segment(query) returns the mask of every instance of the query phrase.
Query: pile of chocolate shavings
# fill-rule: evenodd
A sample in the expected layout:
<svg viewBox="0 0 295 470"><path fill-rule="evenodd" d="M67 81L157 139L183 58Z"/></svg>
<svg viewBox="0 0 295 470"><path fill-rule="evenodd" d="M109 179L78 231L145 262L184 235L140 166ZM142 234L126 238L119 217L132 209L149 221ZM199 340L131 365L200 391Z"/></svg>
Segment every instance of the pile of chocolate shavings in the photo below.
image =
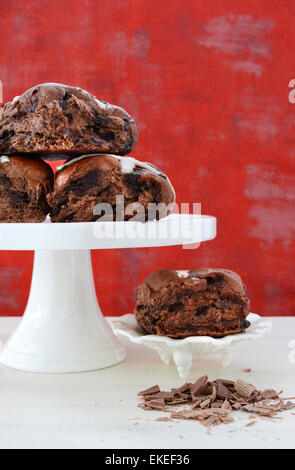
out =
<svg viewBox="0 0 295 470"><path fill-rule="evenodd" d="M233 411L242 410L250 413L252 418L256 416L266 419L273 419L280 412L294 408L295 404L288 400L295 398L280 398L281 393L271 389L260 391L254 386L239 379L235 381L220 379L209 381L207 376L202 376L194 383L186 383L180 387L171 389L171 391L161 391L158 384L138 393L143 400L138 406L146 410L151 410L171 412L170 419L186 419L197 420L203 425L207 427L224 423L227 424L234 421L231 415ZM178 405L185 405L185 407L179 411Z"/></svg>

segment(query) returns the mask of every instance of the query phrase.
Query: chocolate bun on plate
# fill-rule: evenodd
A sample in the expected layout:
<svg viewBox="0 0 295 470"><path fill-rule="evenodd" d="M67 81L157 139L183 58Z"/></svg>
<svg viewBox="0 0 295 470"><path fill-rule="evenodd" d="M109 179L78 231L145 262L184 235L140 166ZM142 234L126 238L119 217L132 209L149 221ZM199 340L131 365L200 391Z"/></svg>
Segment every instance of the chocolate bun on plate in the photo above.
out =
<svg viewBox="0 0 295 470"><path fill-rule="evenodd" d="M192 269L188 271L176 271L163 269L151 273L138 288L136 300L135 315L137 322L144 331L151 334L167 336L173 338L184 338L190 336L203 336L220 337L243 332L251 324L245 319L249 313L249 301L245 293L245 288L240 277L234 272L223 269Z"/></svg>

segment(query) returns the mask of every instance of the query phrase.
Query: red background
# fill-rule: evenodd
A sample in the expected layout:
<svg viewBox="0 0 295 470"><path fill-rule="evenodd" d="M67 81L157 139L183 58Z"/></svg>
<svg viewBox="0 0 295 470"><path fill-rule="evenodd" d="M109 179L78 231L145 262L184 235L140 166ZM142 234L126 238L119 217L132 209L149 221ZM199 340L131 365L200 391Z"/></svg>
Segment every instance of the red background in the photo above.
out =
<svg viewBox="0 0 295 470"><path fill-rule="evenodd" d="M51 81L80 86L98 97L126 108L137 120L140 133L139 142L133 154L139 159L153 162L169 175L175 187L179 202L202 202L202 212L218 217L218 237L196 250L183 250L179 247L93 252L94 275L101 306L106 315L120 315L132 310L137 284L152 270L165 267L179 269L202 266L231 268L241 274L247 286L253 311L265 315L294 315L295 283L294 265L295 243L295 139L294 134L295 106L288 101L288 83L295 75L295 2L280 0L147 0L43 0L33 1L1 0L0 78L3 83L4 102L10 100L35 84ZM22 315L29 292L33 254L24 252L0 252L0 315Z"/></svg>

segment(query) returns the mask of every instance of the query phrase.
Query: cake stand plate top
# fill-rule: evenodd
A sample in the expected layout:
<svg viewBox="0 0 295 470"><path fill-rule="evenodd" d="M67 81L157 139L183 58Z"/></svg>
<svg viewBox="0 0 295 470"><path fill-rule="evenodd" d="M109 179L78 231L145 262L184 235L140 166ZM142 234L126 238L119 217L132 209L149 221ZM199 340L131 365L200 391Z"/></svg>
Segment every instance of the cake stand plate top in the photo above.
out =
<svg viewBox="0 0 295 470"><path fill-rule="evenodd" d="M216 235L216 218L208 215L178 214L172 214L160 220L143 223L130 221L126 222L94 222L72 223L51 223L49 218L43 223L0 223L0 250L36 250L101 249L153 247L194 244L214 239Z"/></svg>

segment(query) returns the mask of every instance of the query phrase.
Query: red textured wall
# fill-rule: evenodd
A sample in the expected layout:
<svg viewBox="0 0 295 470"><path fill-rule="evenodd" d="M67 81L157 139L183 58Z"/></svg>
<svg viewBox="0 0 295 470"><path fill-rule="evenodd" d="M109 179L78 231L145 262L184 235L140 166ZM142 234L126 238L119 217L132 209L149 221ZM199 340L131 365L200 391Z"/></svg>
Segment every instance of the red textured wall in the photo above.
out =
<svg viewBox="0 0 295 470"><path fill-rule="evenodd" d="M101 98L124 107L136 118L140 132L139 142L133 154L139 159L154 162L170 176L176 190L179 202L201 202L203 212L217 216L219 232L216 240L202 245L198 250L183 250L179 247L93 252L95 282L104 314L121 315L132 309L137 284L152 270L163 267L183 269L199 266L224 267L238 271L247 285L253 311L265 315L294 315L295 285L294 263L295 247L295 136L295 105L288 101L288 83L295 75L295 2L280 0L147 0L25 0L1 0L0 78L3 84L5 102L36 84L51 81L80 86ZM18 252L0 252L0 315L22 315L28 295L32 266L32 253Z"/></svg>

